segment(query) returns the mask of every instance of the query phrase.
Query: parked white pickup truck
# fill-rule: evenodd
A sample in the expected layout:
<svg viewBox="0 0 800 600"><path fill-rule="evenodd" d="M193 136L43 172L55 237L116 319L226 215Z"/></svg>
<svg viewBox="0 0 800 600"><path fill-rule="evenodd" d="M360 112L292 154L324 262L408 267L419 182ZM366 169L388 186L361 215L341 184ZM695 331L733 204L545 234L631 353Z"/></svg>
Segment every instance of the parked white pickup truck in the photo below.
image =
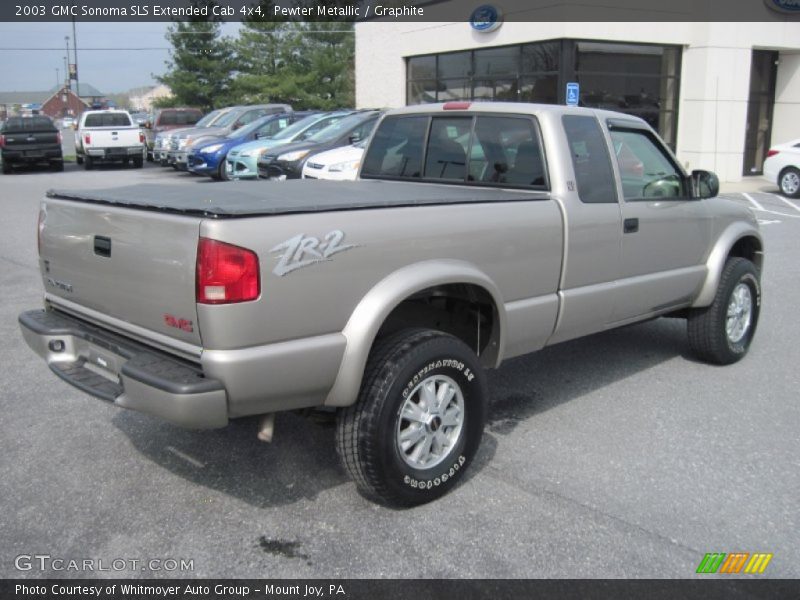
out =
<svg viewBox="0 0 800 600"><path fill-rule="evenodd" d="M91 170L97 161L120 161L124 164L131 162L137 168L143 167L145 148L145 135L139 125L135 123L127 111L113 110L84 111L81 115L75 136L76 160L78 164L83 164L86 170Z"/></svg>
<svg viewBox="0 0 800 600"><path fill-rule="evenodd" d="M750 210L717 196L718 180L708 171L687 172L644 120L615 112L549 105L456 102L390 111L375 128L356 182L297 180L278 185L229 182L215 186L148 185L93 191L51 191L41 204L38 232L45 307L20 314L22 336L60 378L94 396L189 427L223 427L234 417L265 415L258 437L271 438L274 412L319 407L337 411L337 451L362 492L383 502L408 506L432 500L455 486L474 457L483 432L487 395L485 369L497 367L506 359L578 337L664 315L688 320L688 344L700 359L716 364L732 364L745 356L755 333L760 309L763 244L756 219Z"/></svg>

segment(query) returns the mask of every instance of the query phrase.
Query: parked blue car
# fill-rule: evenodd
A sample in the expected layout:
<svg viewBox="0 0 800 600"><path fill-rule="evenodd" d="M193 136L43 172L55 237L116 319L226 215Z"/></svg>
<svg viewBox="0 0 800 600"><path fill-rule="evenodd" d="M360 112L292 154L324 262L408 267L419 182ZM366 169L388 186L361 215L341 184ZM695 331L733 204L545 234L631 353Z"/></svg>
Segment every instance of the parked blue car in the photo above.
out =
<svg viewBox="0 0 800 600"><path fill-rule="evenodd" d="M235 146L251 141L271 137L295 121L304 117L309 113L303 112L266 115L220 138L204 140L192 149L188 157L188 170L196 174L209 176L215 179L226 179L225 159L229 150Z"/></svg>

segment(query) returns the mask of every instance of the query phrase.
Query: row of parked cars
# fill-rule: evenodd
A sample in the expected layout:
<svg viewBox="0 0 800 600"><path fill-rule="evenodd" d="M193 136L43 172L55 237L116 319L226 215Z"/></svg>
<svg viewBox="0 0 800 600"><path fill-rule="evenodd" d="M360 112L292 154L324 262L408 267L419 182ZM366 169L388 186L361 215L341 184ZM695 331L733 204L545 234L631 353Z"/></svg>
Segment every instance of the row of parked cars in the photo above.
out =
<svg viewBox="0 0 800 600"><path fill-rule="evenodd" d="M278 180L302 178L355 179L366 142L380 115L380 111L345 109L325 112L295 111L284 103L252 106L237 106L219 109L201 117L195 109L166 109L155 114L153 120L145 124L148 143L147 158L166 166L218 179L263 179Z"/></svg>

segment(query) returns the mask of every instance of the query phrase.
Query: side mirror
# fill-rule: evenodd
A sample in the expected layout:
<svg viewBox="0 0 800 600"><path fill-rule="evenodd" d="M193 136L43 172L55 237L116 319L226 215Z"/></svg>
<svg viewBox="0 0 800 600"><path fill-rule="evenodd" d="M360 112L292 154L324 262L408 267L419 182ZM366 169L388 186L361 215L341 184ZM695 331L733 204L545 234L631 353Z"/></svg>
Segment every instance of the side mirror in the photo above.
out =
<svg viewBox="0 0 800 600"><path fill-rule="evenodd" d="M711 198L717 196L719 192L719 181L717 175L712 172L703 170L693 170L691 176L693 196L699 199Z"/></svg>
<svg viewBox="0 0 800 600"><path fill-rule="evenodd" d="M350 145L354 144L360 141L361 141L361 136L357 134L351 134L348 139L350 144Z"/></svg>

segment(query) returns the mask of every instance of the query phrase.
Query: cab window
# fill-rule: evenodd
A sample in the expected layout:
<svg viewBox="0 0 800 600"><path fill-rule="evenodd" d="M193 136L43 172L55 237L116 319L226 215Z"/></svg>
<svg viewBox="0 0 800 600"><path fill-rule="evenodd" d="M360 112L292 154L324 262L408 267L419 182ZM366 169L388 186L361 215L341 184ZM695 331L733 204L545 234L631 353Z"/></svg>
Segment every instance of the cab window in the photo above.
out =
<svg viewBox="0 0 800 600"><path fill-rule="evenodd" d="M665 199L687 199L688 195L686 181L681 173L654 140L650 132L643 130L611 128L610 134L623 188L623 196L626 201L646 200L654 198Z"/></svg>
<svg viewBox="0 0 800 600"><path fill-rule="evenodd" d="M427 116L400 116L385 118L374 134L362 168L362 176L401 178L421 178L423 145L429 120Z"/></svg>
<svg viewBox="0 0 800 600"><path fill-rule="evenodd" d="M472 181L503 184L513 186L530 186L541 187L546 185L544 160L539 141L531 120L526 118L483 116L478 116L475 123L474 138L470 154L468 179Z"/></svg>
<svg viewBox="0 0 800 600"><path fill-rule="evenodd" d="M424 180L501 187L519 187L547 189L546 168L535 119L524 116L473 115L465 116L413 115L384 118L376 131L367 153L361 173L361 177L416 178Z"/></svg>
<svg viewBox="0 0 800 600"><path fill-rule="evenodd" d="M617 203L617 198L615 180L604 135L596 118L590 116L576 115L563 115L562 122L567 138L573 166L578 195L582 203Z"/></svg>

